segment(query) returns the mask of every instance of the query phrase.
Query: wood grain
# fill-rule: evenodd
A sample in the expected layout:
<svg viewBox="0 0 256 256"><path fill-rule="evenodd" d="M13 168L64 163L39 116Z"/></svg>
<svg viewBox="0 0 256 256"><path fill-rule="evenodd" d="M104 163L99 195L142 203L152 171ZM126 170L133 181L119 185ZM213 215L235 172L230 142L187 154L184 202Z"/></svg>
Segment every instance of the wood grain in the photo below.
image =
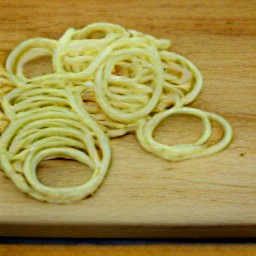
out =
<svg viewBox="0 0 256 256"><path fill-rule="evenodd" d="M109 256L122 256L126 255L133 256L160 255L165 256L169 255L176 256L202 256L252 256L256 255L256 245L157 245L159 246L153 245L113 246L78 245L74 246L52 245L53 246L41 245L0 245L0 256L6 256L4 255L13 256L19 255L34 256L45 256L43 255L56 256L62 255L69 256L87 256L85 255L93 256L98 256L102 255Z"/></svg>
<svg viewBox="0 0 256 256"><path fill-rule="evenodd" d="M230 121L234 129L234 140L228 149L216 155L175 163L167 162L143 151L133 135L118 139L112 140L113 154L113 162L108 176L98 192L89 199L70 205L54 205L38 202L17 191L11 182L0 172L0 235L39 236L109 237L140 236L148 237L159 236L165 237L246 236L256 236L256 204L255 200L256 190L256 135L256 82L256 60L255 56L256 46L256 1L220 0L214 1L192 0L178 1L159 0L139 1L84 1L50 0L39 1L17 0L1 1L0 18L0 60L4 61L10 50L23 40L33 37L44 37L57 38L69 27L80 28L94 21L107 21L117 23L127 28L131 28L160 37L173 39L173 50L189 58L200 68L204 76L204 89L193 106L221 114ZM167 143L190 141L201 131L198 121L187 117L177 117L164 122L157 131L156 138ZM39 175L44 183L60 186L64 184L74 184L83 176L84 172L79 165L67 163L45 162ZM216 126L214 138L220 136L220 132Z"/></svg>

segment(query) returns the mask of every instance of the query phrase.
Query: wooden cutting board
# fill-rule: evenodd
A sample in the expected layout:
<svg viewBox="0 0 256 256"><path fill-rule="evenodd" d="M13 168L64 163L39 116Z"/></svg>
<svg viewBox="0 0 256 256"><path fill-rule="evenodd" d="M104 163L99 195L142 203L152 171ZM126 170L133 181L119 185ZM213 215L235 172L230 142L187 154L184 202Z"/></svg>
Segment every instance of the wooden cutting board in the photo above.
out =
<svg viewBox="0 0 256 256"><path fill-rule="evenodd" d="M173 43L171 50L182 54L190 59L201 69L205 81L203 90L193 106L221 114L230 121L234 129L234 140L228 149L216 155L174 163L170 163L145 152L140 146L133 135L113 140L113 162L107 178L96 194L84 201L68 205L53 205L35 201L17 190L9 179L0 172L0 235L31 236L116 237L217 237L230 236L235 237L256 236L256 77L256 1L193 1L189 0L183 1L154 0L142 1L93 1L43 0L45 1L9 0L0 2L0 60L4 61L10 50L23 40L34 37L44 37L57 38L69 27L80 28L95 21L105 21L117 23L125 27L134 29L160 37L172 39ZM167 119L156 132L156 139L168 144L194 141L200 132L200 122L190 117L177 117ZM71 161L54 161L42 162L38 175L44 183L59 186L65 184L71 185L84 178L86 173L81 166ZM216 126L213 141L222 134Z"/></svg>
<svg viewBox="0 0 256 256"><path fill-rule="evenodd" d="M221 244L189 245L185 244L157 245L108 245L68 245L30 245L24 244L20 245L14 244L0 244L0 254L2 251L2 255L17 256L15 255L38 256L45 256L46 254L50 256L57 256L61 255L70 256L98 256L102 255L109 256L121 256L125 255L134 256L156 255L167 256L171 255L180 256L233 256L256 256L256 246L249 244L237 245L231 244L225 245Z"/></svg>

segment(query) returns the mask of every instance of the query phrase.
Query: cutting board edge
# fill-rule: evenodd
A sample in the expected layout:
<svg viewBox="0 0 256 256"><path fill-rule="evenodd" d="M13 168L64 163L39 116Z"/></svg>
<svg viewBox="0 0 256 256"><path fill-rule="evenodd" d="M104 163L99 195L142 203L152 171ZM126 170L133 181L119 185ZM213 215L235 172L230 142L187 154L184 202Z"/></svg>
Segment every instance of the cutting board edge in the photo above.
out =
<svg viewBox="0 0 256 256"><path fill-rule="evenodd" d="M62 238L66 237L75 238L183 238L188 239L197 238L201 239L206 238L256 238L256 224L236 225L194 225L190 226L182 225L173 226L145 225L111 225L107 226L101 225L92 225L88 226L80 225L47 225L43 224L37 225L0 224L0 236L32 237L57 237Z"/></svg>

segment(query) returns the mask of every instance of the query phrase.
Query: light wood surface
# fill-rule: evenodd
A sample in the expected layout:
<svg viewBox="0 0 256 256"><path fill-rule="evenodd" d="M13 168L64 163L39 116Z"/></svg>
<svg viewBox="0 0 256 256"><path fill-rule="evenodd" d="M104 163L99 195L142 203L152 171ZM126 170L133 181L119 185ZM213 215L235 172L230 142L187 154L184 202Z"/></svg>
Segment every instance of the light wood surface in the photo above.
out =
<svg viewBox="0 0 256 256"><path fill-rule="evenodd" d="M108 256L125 256L123 255L135 256L158 255L165 256L169 255L174 256L252 256L256 255L256 245L157 245L147 245L111 246L79 245L74 246L56 245L46 246L48 245L0 245L0 256L14 256L18 255L35 256L45 256L46 254L50 256L57 256L61 255L70 256L82 256L86 255L93 256L99 256L103 255Z"/></svg>
<svg viewBox="0 0 256 256"><path fill-rule="evenodd" d="M215 1L195 0L175 1L161 0L135 1L78 1L56 0L33 1L23 0L0 1L0 60L4 61L10 50L23 40L33 37L44 37L57 38L69 27L79 28L96 21L109 21L159 37L172 39L173 43L171 50L182 54L190 59L201 69L205 81L203 90L193 106L221 114L230 121L234 129L234 141L227 150L212 156L174 163L167 162L143 151L132 134L112 141L113 153L113 162L108 176L98 192L89 199L69 205L52 205L36 201L19 192L10 181L0 172L0 235L38 236L109 237L139 236L144 237L160 236L165 237L189 237L256 236L256 135L256 57L256 1ZM160 142L171 143L191 141L200 133L200 124L197 120L186 117L178 117L166 120L156 133L156 137ZM40 178L44 183L52 185L75 184L84 173L80 165L71 162L49 161L43 163L39 172ZM221 135L216 126L214 139Z"/></svg>

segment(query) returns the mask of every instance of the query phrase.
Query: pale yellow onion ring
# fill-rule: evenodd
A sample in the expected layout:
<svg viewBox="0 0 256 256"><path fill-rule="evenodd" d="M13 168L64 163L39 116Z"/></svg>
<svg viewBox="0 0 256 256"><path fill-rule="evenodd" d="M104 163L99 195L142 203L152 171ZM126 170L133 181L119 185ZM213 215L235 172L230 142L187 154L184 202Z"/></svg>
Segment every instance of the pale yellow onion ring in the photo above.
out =
<svg viewBox="0 0 256 256"><path fill-rule="evenodd" d="M33 80L33 78L28 78L24 76L23 71L23 66L28 62L35 59L43 56L47 56L51 55L53 51L57 44L57 41L51 39L41 38L36 38L34 39L30 39L23 42L13 49L12 51L8 57L6 63L6 68L11 80L16 84L20 86L24 85L24 84ZM43 75L42 77L46 76L47 75Z"/></svg>
<svg viewBox="0 0 256 256"><path fill-rule="evenodd" d="M35 89L38 89L39 85L30 84L12 91L7 97L9 104L4 106L8 111L13 113L13 120L3 134L0 140L2 146L1 153L1 165L5 172L13 181L19 189L37 199L50 202L61 203L66 203L81 199L93 193L103 181L109 167L111 157L111 153L108 140L106 136L96 123L84 109L80 94L80 88L67 85L63 88L63 84L57 85L48 85L49 88L53 87L56 90L60 89L60 93L55 96L65 95L69 108L65 108L55 105L55 98L52 105L49 99L38 98L38 101L44 101L46 106L42 108L34 108L25 100L23 105L27 105L27 111L15 113L15 105L20 104L20 99L17 104L11 105L20 94L22 94L22 90L26 93L31 92ZM92 177L83 184L75 187L61 188L52 188L41 184L36 175L36 167L42 159L60 157L66 157L74 159L95 168L94 173ZM97 139L97 147L101 148L103 158L101 161L96 151L95 139ZM25 146L29 139L30 150L27 150ZM47 90L47 84L43 84L41 89ZM78 146L78 149L71 149L74 145ZM34 98L39 94L35 90ZM56 136L60 136L61 140L56 140ZM28 133L29 129L31 129L32 133ZM33 99L33 94L29 96Z"/></svg>
<svg viewBox="0 0 256 256"><path fill-rule="evenodd" d="M144 149L162 158L167 160L176 161L213 154L222 150L231 142L232 136L232 128L230 124L222 117L213 113L208 112L197 109L184 107L183 108L171 109L157 114L148 121L144 120L140 123L139 127L136 132L138 140ZM153 133L158 124L166 118L175 114L187 114L196 116L202 119L203 128L203 132L200 138L193 144L184 144L171 146L165 145L155 141L153 137ZM211 133L211 126L209 120L215 121L221 125L224 131L224 136L220 141L213 145L208 147L203 145L208 139Z"/></svg>
<svg viewBox="0 0 256 256"><path fill-rule="evenodd" d="M142 33L143 32L137 32L139 31L129 29L128 31L130 35L130 37L139 37L146 38L147 40L149 45L154 45L159 50L167 50L171 45L171 40L167 39L157 39L154 37L150 35Z"/></svg>
<svg viewBox="0 0 256 256"><path fill-rule="evenodd" d="M128 37L129 35L127 31L122 27L116 24L105 22L96 22L98 23L93 23L88 25L81 29L75 31L74 36L73 34L73 39L79 40L86 39L99 39L99 40L103 38L106 39L109 35L113 34L117 35L117 39L118 38ZM102 35L100 36L93 37L93 34L97 34L98 32L98 36L101 33L103 33L103 37Z"/></svg>
<svg viewBox="0 0 256 256"><path fill-rule="evenodd" d="M96 75L95 87L95 91L96 101L104 111L111 119L119 121L126 123L134 123L139 119L144 117L152 111L156 105L162 92L163 82L163 72L160 60L156 50L152 47L147 47L145 48L136 48L128 49L117 51L111 56L106 64L101 66L98 71ZM109 76L111 79L111 72L110 68L106 69L108 67L108 63L111 62L110 67L116 65L115 58L119 58L120 53L125 54L127 59L132 61L135 57L139 59L147 58L151 61L149 63L153 72L152 77L154 88L148 88L144 85L145 89L153 89L152 95L148 102L142 105L142 107L138 109L135 108L133 113L129 113L124 111L121 111L111 105L111 98L109 101L107 97L108 86L108 82ZM131 85L134 83L140 84L137 78L131 79L126 79L121 77L117 82L117 86L122 86L126 83ZM134 101L133 99L136 95L131 90L129 98ZM125 103L120 101L120 105ZM135 90L138 85L135 85ZM111 81L112 83L115 81Z"/></svg>
<svg viewBox="0 0 256 256"><path fill-rule="evenodd" d="M129 36L125 29L120 26L114 24L108 23L93 23L79 30L69 29L65 32L63 36L59 39L59 43L54 52L53 61L56 72L66 72L64 67L69 63L65 63L64 56L66 57L70 55L78 55L70 57L70 58L74 60L74 65L72 65L74 70L77 73L83 74L83 68L75 66L80 65L81 67L81 57L83 57L78 54L82 51L84 56L87 54L86 49L93 50L97 50L97 55L101 53L104 49L112 43L119 38L123 38ZM90 34L100 32L98 31L105 33L105 35L103 38L95 39L88 38ZM97 56L93 56L92 63Z"/></svg>
<svg viewBox="0 0 256 256"><path fill-rule="evenodd" d="M0 135L2 134L9 122L9 117L4 113L3 106L3 99L6 94L14 88L16 87L10 80L10 79L7 73L1 65L0 66Z"/></svg>
<svg viewBox="0 0 256 256"><path fill-rule="evenodd" d="M184 57L178 54L173 52L161 51L160 53L162 61L165 59L173 61L177 61L184 65L184 67L191 71L192 75L195 80L194 85L193 85L191 90L187 93L185 95L183 99L183 105L187 105L194 101L200 92L202 88L203 82L203 78L200 71L199 70L191 61ZM166 81L167 83L169 82L167 81Z"/></svg>

